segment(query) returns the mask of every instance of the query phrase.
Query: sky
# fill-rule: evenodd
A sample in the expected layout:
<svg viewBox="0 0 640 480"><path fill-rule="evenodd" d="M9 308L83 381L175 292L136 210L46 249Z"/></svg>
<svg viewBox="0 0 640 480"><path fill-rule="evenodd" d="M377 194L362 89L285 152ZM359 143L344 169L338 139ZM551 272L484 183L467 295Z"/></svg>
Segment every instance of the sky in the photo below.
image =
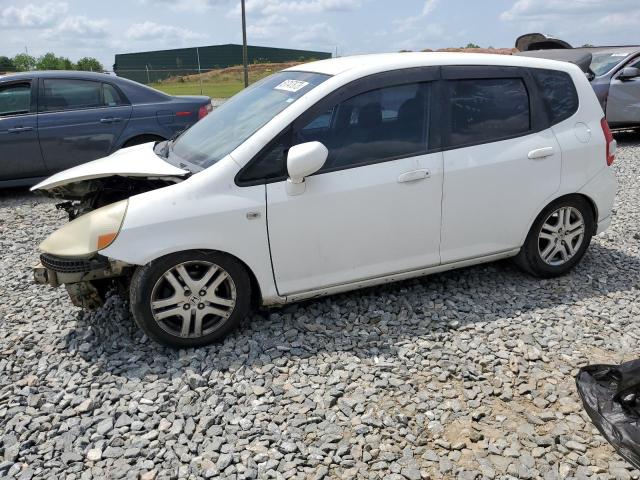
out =
<svg viewBox="0 0 640 480"><path fill-rule="evenodd" d="M576 46L585 44L608 45L640 43L638 0L247 0L248 44L336 52L340 55L465 46L469 41L484 47L512 47L518 35L530 32L541 32L561 38ZM115 54L140 51L241 42L240 0L76 0L31 2L27 0L0 0L0 55L12 56L26 50L35 57L50 51L75 61L82 56L95 56L110 70Z"/></svg>

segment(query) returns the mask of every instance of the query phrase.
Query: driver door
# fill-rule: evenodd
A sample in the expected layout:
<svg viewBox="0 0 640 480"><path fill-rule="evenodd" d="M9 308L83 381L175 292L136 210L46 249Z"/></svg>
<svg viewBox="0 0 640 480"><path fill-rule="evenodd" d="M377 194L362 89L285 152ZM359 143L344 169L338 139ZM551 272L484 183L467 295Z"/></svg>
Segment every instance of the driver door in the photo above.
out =
<svg viewBox="0 0 640 480"><path fill-rule="evenodd" d="M441 152L429 149L433 69L422 69L421 75L416 72L384 76L376 82L370 79L358 88L351 85L297 121L290 134L291 146L316 140L322 142L330 152L326 163L317 173L307 178L304 192L299 195L288 194L284 177L268 183L266 188L268 229L275 281L280 295L289 295L371 279L395 273L410 271L439 264L443 158ZM280 145L277 149L283 160L287 150Z"/></svg>
<svg viewBox="0 0 640 480"><path fill-rule="evenodd" d="M631 124L636 125L640 124L640 77L624 79L620 79L621 70L613 76L609 89L606 107L606 116L609 124L616 125ZM624 66L629 67L640 68L640 60L636 58Z"/></svg>

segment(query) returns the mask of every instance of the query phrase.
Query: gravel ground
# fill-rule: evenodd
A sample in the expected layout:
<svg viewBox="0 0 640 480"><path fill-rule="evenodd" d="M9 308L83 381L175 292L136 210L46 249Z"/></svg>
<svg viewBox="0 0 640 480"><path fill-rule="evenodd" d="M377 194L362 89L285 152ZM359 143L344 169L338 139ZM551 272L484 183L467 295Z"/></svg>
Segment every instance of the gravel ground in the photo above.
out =
<svg viewBox="0 0 640 480"><path fill-rule="evenodd" d="M170 351L154 344L136 330L123 302L111 297L105 309L86 315L71 305L64 290L32 286L28 267L36 261L36 244L65 219L51 204L18 190L0 192L1 303L0 312L0 476L27 478L376 478L416 480L422 478L640 478L640 474L621 460L587 420L575 391L574 377L579 367L593 362L618 362L640 357L640 137L622 137L616 168L621 184L612 229L595 239L583 262L573 273L560 279L539 281L522 274L506 261L291 306L267 315L257 315L222 344L197 350Z"/></svg>

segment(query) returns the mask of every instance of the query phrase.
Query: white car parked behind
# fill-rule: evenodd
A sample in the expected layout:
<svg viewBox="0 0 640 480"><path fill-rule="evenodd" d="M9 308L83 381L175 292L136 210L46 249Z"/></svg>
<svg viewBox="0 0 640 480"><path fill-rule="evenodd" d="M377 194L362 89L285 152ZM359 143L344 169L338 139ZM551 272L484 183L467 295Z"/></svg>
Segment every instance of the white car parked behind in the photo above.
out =
<svg viewBox="0 0 640 480"><path fill-rule="evenodd" d="M129 296L134 319L149 337L176 348L204 345L223 337L257 305L272 306L509 257L534 276L551 277L564 274L579 262L594 235L608 227L617 184L611 168L616 147L595 94L584 74L573 64L523 57L446 53L404 53L339 58L297 66L273 75L241 92L172 142L141 145L55 175L33 188L53 196L72 200L62 205L73 219L41 243L41 265L35 268L36 281L56 286L65 283L74 303L86 307L100 306L106 290L117 282Z"/></svg>

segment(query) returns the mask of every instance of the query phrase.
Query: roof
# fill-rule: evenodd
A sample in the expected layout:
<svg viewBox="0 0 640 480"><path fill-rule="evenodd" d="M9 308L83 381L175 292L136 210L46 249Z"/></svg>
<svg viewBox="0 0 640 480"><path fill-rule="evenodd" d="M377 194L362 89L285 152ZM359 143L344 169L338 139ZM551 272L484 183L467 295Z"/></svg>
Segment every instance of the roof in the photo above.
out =
<svg viewBox="0 0 640 480"><path fill-rule="evenodd" d="M447 52L404 52L402 53L394 53L350 56L317 61L292 67L286 70L293 71L305 71L330 75L338 75L349 71L354 74L361 70L365 74L412 67L449 65L477 65L516 66L546 68L560 70L568 70L570 64L553 60L506 55Z"/></svg>
<svg viewBox="0 0 640 480"><path fill-rule="evenodd" d="M626 53L630 54L640 52L640 46L600 46L596 47L589 47L572 49L578 51L583 51L593 53Z"/></svg>
<svg viewBox="0 0 640 480"><path fill-rule="evenodd" d="M25 72L11 73L1 78L6 79L15 79L19 80L23 78L27 79L34 78L50 78L54 77L59 78L75 78L96 80L105 79L113 79L114 77L110 75L102 73L81 71L75 71L57 70L45 71L35 70Z"/></svg>

